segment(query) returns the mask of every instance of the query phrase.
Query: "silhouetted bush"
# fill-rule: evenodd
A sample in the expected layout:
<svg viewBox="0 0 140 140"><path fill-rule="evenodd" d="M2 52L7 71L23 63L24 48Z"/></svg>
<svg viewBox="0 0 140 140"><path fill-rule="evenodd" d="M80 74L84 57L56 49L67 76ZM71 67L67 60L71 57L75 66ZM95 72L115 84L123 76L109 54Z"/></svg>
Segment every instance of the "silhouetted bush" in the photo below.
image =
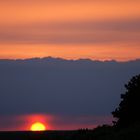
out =
<svg viewBox="0 0 140 140"><path fill-rule="evenodd" d="M126 90L125 94L123 94L121 95L121 99L122 99L119 105L113 113L112 111L113 117L117 118L117 121L114 122L114 125L119 128L122 128L130 126L135 124L136 123L140 122L140 108L139 110L140 104L140 75L138 75L134 77L128 82L129 83L125 85Z"/></svg>

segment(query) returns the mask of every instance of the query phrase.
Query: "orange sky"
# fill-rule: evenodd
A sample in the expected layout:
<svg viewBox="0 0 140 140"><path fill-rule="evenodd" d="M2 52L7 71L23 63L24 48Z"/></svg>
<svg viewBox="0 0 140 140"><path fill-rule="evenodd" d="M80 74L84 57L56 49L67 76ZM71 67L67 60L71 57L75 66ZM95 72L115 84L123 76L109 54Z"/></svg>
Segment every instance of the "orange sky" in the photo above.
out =
<svg viewBox="0 0 140 140"><path fill-rule="evenodd" d="M0 47L1 51L1 58L3 59L7 58L14 59L22 58L20 59L27 58L38 57L51 56L69 59L89 58L96 60L113 60L111 59L122 61L126 61L131 60L137 58L139 58L140 54L140 47L129 47L121 46L117 47L106 46L104 49L104 46L98 46L94 47L92 46L75 46L67 46L70 48L68 48L64 46L50 46L49 47L45 45L20 45L20 46L16 44L17 45L12 46L8 46L2 45L4 46ZM59 49L57 48L59 47Z"/></svg>
<svg viewBox="0 0 140 140"><path fill-rule="evenodd" d="M122 61L133 59L140 58L140 7L139 9L140 1L138 0L80 0L23 0L0 0L0 58L20 58L43 57L50 56L57 57L61 57L69 59L87 58L103 60L107 60L114 59Z"/></svg>

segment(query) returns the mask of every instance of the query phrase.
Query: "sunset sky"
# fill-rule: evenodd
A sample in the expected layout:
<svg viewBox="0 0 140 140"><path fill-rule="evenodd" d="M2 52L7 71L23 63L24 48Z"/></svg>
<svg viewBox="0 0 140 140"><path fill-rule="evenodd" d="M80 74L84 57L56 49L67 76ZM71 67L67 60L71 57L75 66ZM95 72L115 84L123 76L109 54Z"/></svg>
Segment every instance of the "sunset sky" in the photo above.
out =
<svg viewBox="0 0 140 140"><path fill-rule="evenodd" d="M59 57L69 59L88 58L102 60L108 60L112 59L124 61L134 59L140 58L140 7L139 9L140 1L138 0L23 0L1 0L0 3L0 58L21 58L44 57L48 56Z"/></svg>
<svg viewBox="0 0 140 140"><path fill-rule="evenodd" d="M0 0L0 105L0 130L30 130L31 125L36 121L40 121L45 124L47 129L66 129L91 128L95 127L100 124L111 123L112 121L111 113L120 100L120 94L124 92L123 85L133 76L139 73L140 69L140 0Z"/></svg>

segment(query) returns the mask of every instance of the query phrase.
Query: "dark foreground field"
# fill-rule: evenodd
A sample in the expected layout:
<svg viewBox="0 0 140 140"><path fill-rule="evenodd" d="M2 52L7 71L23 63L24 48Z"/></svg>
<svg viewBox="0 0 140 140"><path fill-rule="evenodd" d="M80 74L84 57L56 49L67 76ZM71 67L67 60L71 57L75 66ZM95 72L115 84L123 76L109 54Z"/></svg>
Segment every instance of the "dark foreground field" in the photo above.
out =
<svg viewBox="0 0 140 140"><path fill-rule="evenodd" d="M0 140L66 140L74 138L77 134L76 135L77 131L44 131L40 132L24 131L13 131L11 132L0 132Z"/></svg>
<svg viewBox="0 0 140 140"><path fill-rule="evenodd" d="M113 128L109 126L105 126L99 127L94 130L87 130L63 131L53 131L35 132L27 131L9 132L0 132L0 140L140 140L140 125L135 125L135 126L121 130L116 130Z"/></svg>

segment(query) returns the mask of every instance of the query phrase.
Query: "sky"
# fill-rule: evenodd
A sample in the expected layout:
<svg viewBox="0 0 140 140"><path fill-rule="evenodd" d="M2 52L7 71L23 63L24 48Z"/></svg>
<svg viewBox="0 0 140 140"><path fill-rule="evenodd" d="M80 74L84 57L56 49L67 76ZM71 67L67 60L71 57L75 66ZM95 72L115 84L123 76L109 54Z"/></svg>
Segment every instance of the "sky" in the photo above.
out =
<svg viewBox="0 0 140 140"><path fill-rule="evenodd" d="M120 61L126 61L139 58L140 56L140 7L139 9L140 1L138 0L71 0L5 0L0 0L0 58L10 58L14 59L21 58L44 57L48 56L57 57L68 59L89 58L95 60L110 60L114 59Z"/></svg>
<svg viewBox="0 0 140 140"><path fill-rule="evenodd" d="M126 84L131 77L139 74L140 70L140 60L131 61L127 62L107 61L104 62L100 61L93 61L89 59L72 60L68 60L57 58L48 57L43 59L35 58L37 59L15 60L0 60L0 130L30 130L30 127L34 122L39 121L45 124L47 129L56 130L60 130L86 128L93 128L99 125L106 124L112 124L112 120L114 120L111 115L111 113L118 105L120 101L120 94L125 92L124 84Z"/></svg>
<svg viewBox="0 0 140 140"><path fill-rule="evenodd" d="M138 0L0 0L0 87L0 130L29 130L32 123L36 121L40 121L44 123L48 129L67 129L92 128L105 123L111 124L112 120L111 112L119 104L120 94L124 92L123 85L134 75L139 74L140 68L140 1Z"/></svg>

